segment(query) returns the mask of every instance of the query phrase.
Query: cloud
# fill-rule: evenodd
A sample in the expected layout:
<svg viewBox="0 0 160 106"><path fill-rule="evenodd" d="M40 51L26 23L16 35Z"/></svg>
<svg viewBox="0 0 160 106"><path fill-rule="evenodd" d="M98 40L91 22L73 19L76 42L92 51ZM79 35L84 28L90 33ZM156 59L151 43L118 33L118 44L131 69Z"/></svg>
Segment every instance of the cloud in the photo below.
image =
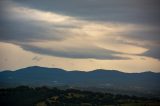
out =
<svg viewBox="0 0 160 106"><path fill-rule="evenodd" d="M0 30L1 35L0 37L0 41L12 43L18 45L25 50L41 54L61 57L74 58L81 58L108 59L110 60L115 59L129 59L126 57L119 56L122 54L135 54L139 55L141 53L146 52L146 49L151 49L151 45L153 48L153 42L157 46L160 40L159 36L159 32L158 21L154 17L158 14L157 6L154 1L151 3L147 1L143 3L142 1L137 4L137 1L133 1L121 0L122 1L101 0L101 2L95 0L91 0L81 1L75 1L71 0L67 1L56 0L52 1L44 0L37 1L13 0L9 0L5 1L1 1L2 6L0 10L2 17L0 17L0 24L2 27Z"/></svg>
<svg viewBox="0 0 160 106"><path fill-rule="evenodd" d="M55 11L55 12L71 16L88 20L105 21L117 22L136 23L151 24L156 25L160 25L159 19L160 17L159 4L160 4L159 0L133 0L135 1L131 0L99 0L101 1L95 0L80 0L82 1L69 0L65 1L61 0L36 0L32 1L28 0L27 1L23 0L13 0L15 1L22 4L22 5L41 10L46 11Z"/></svg>
<svg viewBox="0 0 160 106"><path fill-rule="evenodd" d="M9 7L7 6L3 8L4 11L2 12L7 12L0 19L1 26L4 26L0 29L2 36L1 34L0 40L4 40L21 41L25 42L24 41L48 40L61 40L65 39L68 35L69 32L65 31L65 34L63 31L66 27L69 28L73 26L71 24L70 26L64 23L64 21L66 21L70 20L69 17L48 12L41 11L33 9L23 7L15 4L13 5L10 4Z"/></svg>
<svg viewBox="0 0 160 106"><path fill-rule="evenodd" d="M155 58L159 60L160 60L160 47L154 47L150 49L142 54L142 55L150 57Z"/></svg>
<svg viewBox="0 0 160 106"><path fill-rule="evenodd" d="M119 38L118 40L117 38L117 42L124 44L135 45L135 46L139 46L150 49L151 48L154 46L159 46L160 42L160 38L159 33L160 35L160 29L158 28L147 26L134 26L138 28L133 28L133 30L121 32L118 32L120 33L115 35L117 36L118 34Z"/></svg>
<svg viewBox="0 0 160 106"><path fill-rule="evenodd" d="M38 43L31 44L25 43L27 44L22 43L24 44L17 44L20 45L24 50L29 51L40 54L53 56L62 57L71 58L88 59L90 58L104 60L108 59L109 60L113 60L117 59L115 60L126 59L130 59L127 57L121 56L117 56L123 53L112 51L113 50L108 50L103 48L97 47L93 45L88 44L90 45L85 44L83 45L79 45L77 42L77 46L71 46L66 44L68 43L61 44L63 45L59 44L60 45L50 42L52 43L44 42L42 43L40 43L36 44ZM48 46L51 45L53 46ZM85 43L84 41L83 43ZM46 44L48 45L45 45Z"/></svg>
<svg viewBox="0 0 160 106"><path fill-rule="evenodd" d="M37 61L37 62L42 60L42 57L36 56L35 55L32 59L33 61Z"/></svg>

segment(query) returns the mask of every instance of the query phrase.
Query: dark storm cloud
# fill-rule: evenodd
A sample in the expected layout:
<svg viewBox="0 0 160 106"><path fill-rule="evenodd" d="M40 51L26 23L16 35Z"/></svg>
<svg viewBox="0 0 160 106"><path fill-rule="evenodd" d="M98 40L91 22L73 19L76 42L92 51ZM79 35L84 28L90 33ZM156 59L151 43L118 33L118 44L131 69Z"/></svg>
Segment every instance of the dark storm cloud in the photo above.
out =
<svg viewBox="0 0 160 106"><path fill-rule="evenodd" d="M27 41L31 41L48 40L60 40L65 38L65 37L61 32L56 29L53 29L53 27L44 27L46 26L45 23L39 24L37 26L37 23L34 24L34 22L20 21L16 20L18 21L9 21L11 20L4 21L0 20L1 27L2 26L0 30L1 34L0 39L2 41L19 41L23 42ZM50 33L53 32L55 33Z"/></svg>
<svg viewBox="0 0 160 106"><path fill-rule="evenodd" d="M1 1L0 2L0 15L1 13L0 22L0 34L1 32L0 40L3 41L18 41L23 42L30 41L34 41L53 40L62 40L66 38L67 31L63 32L61 29L71 28L77 26L71 25L60 25L53 23L54 24L49 24L49 23L37 20L31 19L29 19L31 18L24 13L29 11L23 9L26 9L24 8L19 8L19 7L23 7L25 5L18 4L9 0L3 0ZM16 10L18 6L18 10L18 11L22 10L23 13L16 13L18 12L13 10L16 8ZM33 13L36 11L29 10L30 14L28 15L35 15L31 13ZM41 17L36 17L37 19ZM29 9L31 8L26 8Z"/></svg>
<svg viewBox="0 0 160 106"><path fill-rule="evenodd" d="M133 39L139 42L144 42L145 41L150 43L147 45L143 45L144 47L148 47L150 45L156 45L156 46L160 44L160 28L154 28L156 29L150 28L152 29L147 28L147 29L138 30L134 30L129 32L123 32L118 34L122 35L122 37L130 39ZM136 43L138 42L135 42L134 45L138 45Z"/></svg>
<svg viewBox="0 0 160 106"><path fill-rule="evenodd" d="M32 20L24 20L20 18L21 19L12 19L13 17L8 15L9 16L5 16L6 14L5 15L3 12L2 17L0 17L0 34L1 32L0 40L3 41L23 41L21 42L27 41L31 41L48 40L62 40L66 38L66 37L62 30L61 32L59 29L62 28L68 28L73 26L66 26L54 25L48 24L44 22L39 22Z"/></svg>
<svg viewBox="0 0 160 106"><path fill-rule="evenodd" d="M137 39L148 40L160 40L159 36L160 24L160 1L158 0L105 0L78 0L80 1L74 0L42 0L12 0L12 1L21 5L25 7L28 7L48 12L49 11L67 15L88 20L104 21L109 22L116 22L123 23L123 22L136 24L140 24L144 25L145 24L157 27L155 32L155 28L149 31L142 31L130 33L125 36L125 34L121 36L123 36ZM4 21L1 17L0 22L0 24L4 26L1 29L2 34L1 39L6 39L11 37L11 39L26 39L25 36L28 36L28 38L41 39L39 38L46 39L51 39L51 37L48 33L48 37L46 34L48 30L48 28L46 32L45 24L35 26L34 22L22 22L19 20L15 21L11 21L11 22L4 17ZM55 29L55 36L53 34L52 37L54 39L62 39L66 37ZM10 2L4 2L4 0L2 0L1 3L2 6L0 11L2 15L7 14L2 11L4 7L7 3L9 4ZM54 28L50 29L52 30L56 28ZM68 27L72 27L70 26L65 26ZM59 26L54 26L57 27ZM10 30L9 32L7 31Z"/></svg>
<svg viewBox="0 0 160 106"><path fill-rule="evenodd" d="M23 6L28 6L34 8L47 11L55 11L59 13L76 17L81 18L88 20L106 21L119 22L140 23L147 24L160 25L159 18L160 20L160 10L159 12L160 6L160 1L158 0L33 0L12 0L25 5Z"/></svg>
<svg viewBox="0 0 160 106"><path fill-rule="evenodd" d="M150 49L144 53L142 55L150 57L155 58L159 60L160 60L160 47L154 47Z"/></svg>

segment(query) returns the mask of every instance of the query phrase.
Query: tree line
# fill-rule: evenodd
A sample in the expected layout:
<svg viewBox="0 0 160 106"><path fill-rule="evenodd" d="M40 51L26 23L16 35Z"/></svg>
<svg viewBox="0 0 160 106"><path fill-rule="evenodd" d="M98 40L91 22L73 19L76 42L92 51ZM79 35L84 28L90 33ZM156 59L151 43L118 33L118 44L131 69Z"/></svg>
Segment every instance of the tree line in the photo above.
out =
<svg viewBox="0 0 160 106"><path fill-rule="evenodd" d="M55 88L42 87L38 87L34 88L26 86L21 86L14 88L10 88L0 89L0 106L103 106L112 105L117 106L121 104L132 103L146 103L146 104L151 102L154 103L160 103L160 100L157 98L151 98L132 96L124 95L107 93L95 92L89 91L85 91L74 89L67 89L63 90Z"/></svg>

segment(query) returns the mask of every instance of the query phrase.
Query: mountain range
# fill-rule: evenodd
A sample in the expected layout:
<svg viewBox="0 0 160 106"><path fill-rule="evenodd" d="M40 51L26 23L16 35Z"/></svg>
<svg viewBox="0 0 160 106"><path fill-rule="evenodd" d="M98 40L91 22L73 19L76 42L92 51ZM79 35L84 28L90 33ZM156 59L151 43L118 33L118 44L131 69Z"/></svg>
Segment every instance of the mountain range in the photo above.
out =
<svg viewBox="0 0 160 106"><path fill-rule="evenodd" d="M126 73L115 70L107 70L99 69L87 72L81 71L67 71L62 69L56 68L50 68L35 66L31 66L33 67L30 67L19 69L15 71L4 71L0 72L0 86L1 88L8 87L14 87L22 85L34 86L35 87L39 86L60 87L65 86L70 87L74 87L95 90L107 91L126 92L132 92L155 95L160 96L160 83L159 85L160 79L160 73L150 72L151 71L139 73Z"/></svg>

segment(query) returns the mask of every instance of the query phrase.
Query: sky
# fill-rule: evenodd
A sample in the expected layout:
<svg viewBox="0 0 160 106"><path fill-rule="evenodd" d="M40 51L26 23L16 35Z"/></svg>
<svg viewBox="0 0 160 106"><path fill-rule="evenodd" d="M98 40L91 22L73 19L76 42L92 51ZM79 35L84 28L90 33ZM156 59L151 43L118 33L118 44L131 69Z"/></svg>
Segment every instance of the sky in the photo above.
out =
<svg viewBox="0 0 160 106"><path fill-rule="evenodd" d="M7 70L14 70L30 66L54 67L69 70L74 70L89 71L97 69L106 69L117 70L125 72L140 72L149 71L160 72L160 20L160 4L159 0L0 0L0 67L0 71Z"/></svg>

